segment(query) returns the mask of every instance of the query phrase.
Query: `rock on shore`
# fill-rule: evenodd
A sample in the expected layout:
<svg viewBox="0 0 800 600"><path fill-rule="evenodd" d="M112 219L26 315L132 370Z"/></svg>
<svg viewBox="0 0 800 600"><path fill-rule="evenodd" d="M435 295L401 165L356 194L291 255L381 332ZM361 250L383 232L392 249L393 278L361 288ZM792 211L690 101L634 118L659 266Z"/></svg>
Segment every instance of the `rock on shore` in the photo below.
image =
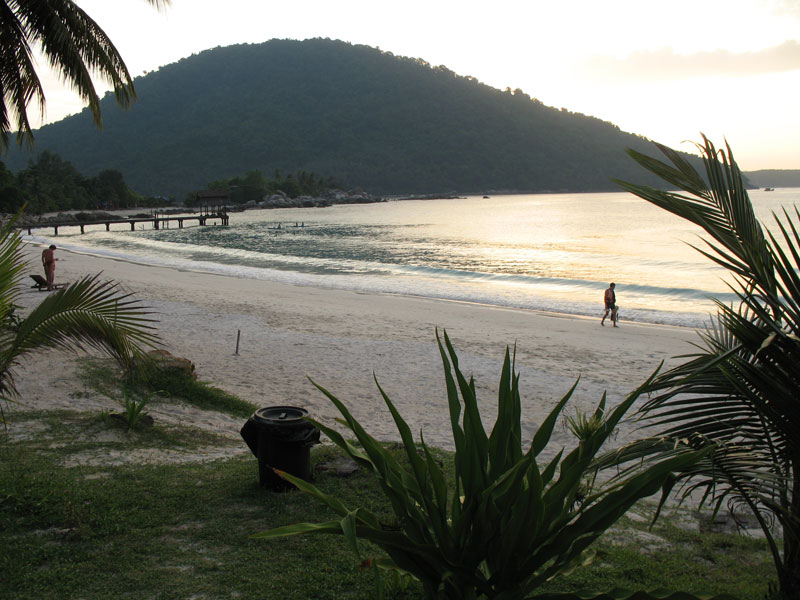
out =
<svg viewBox="0 0 800 600"><path fill-rule="evenodd" d="M324 207L336 204L355 204L381 202L385 201L383 198L369 194L360 189L346 191L335 189L326 191L321 197L301 196L292 199L280 190L264 199L256 205L265 208L292 208L315 207Z"/></svg>

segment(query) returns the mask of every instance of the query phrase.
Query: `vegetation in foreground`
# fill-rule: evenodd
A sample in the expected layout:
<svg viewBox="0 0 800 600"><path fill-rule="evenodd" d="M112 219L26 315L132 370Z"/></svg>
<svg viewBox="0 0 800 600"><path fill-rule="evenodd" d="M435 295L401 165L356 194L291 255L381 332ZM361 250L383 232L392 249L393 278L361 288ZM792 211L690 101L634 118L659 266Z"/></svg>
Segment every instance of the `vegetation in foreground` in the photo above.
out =
<svg viewBox="0 0 800 600"><path fill-rule="evenodd" d="M8 598L186 598L198 595L208 598L325 599L355 598L369 600L375 597L372 572L363 569L337 536L296 537L270 541L251 539L252 533L301 519L326 520L334 516L323 504L301 493L271 493L258 486L255 459L251 456L210 463L166 466L62 467L66 450L45 450L35 444L3 442L0 476L0 596ZM623 518L617 539L596 543L598 559L593 566L580 568L548 588L555 592L619 587L653 589L667 586L696 592L731 593L744 600L762 600L766 585L763 574L769 571L769 558L762 542L734 535L687 531L665 523L648 533L646 524ZM389 512L371 475L363 470L346 479L320 473L314 482L322 489L350 503L358 502L377 512ZM409 583L407 587L391 589L388 598L423 598L419 584ZM315 466L336 451L326 446L312 453ZM653 535L665 540L659 544L639 540ZM628 543L620 545L618 537L627 538Z"/></svg>
<svg viewBox="0 0 800 600"><path fill-rule="evenodd" d="M44 300L24 317L17 313L17 301L22 288L23 271L27 267L22 251L19 231L13 231L14 219L0 227L0 423L3 423L3 402L14 401L18 396L15 380L15 371L22 358L45 348L56 348L68 350L95 349L115 358L128 371L145 355L145 350L159 344L151 312L129 293L123 293L113 281L101 281L98 275L85 277L63 288L48 294Z"/></svg>
<svg viewBox="0 0 800 600"><path fill-rule="evenodd" d="M706 458L678 476L686 494L699 489L704 501L718 509L749 514L757 520L769 545L779 584L778 597L788 600L800 598L800 362L800 211L784 208L782 216L774 215L774 231L766 230L756 218L742 176L730 148L719 152L705 136L700 146L706 171L702 177L683 157L663 145L657 145L671 165L630 150L631 156L648 170L660 176L673 192L620 182L626 190L701 227L711 237L699 251L729 271L735 280L731 287L740 301L731 307L717 301L718 313L684 363L656 377L646 389L653 396L641 409L641 418L655 437L632 444L618 455L639 464L643 457L660 457L681 448L687 451L711 450ZM777 522L783 534L782 544L776 537L774 526Z"/></svg>
<svg viewBox="0 0 800 600"><path fill-rule="evenodd" d="M175 429L158 422L126 433L124 424L97 413L15 413L11 431L0 438L0 596L11 598L185 598L189 597L295 599L375 598L373 573L361 565L336 536L297 537L266 541L250 537L256 532L302 520L326 521L335 514L320 501L299 492L273 493L258 486L257 462L241 441L242 454L229 460L171 465L138 464L65 466L92 447L100 455L115 451L133 455L144 449L189 449L224 442L185 428ZM743 600L763 600L770 559L763 540L699 530L693 518L665 518L651 532L647 527L648 507L636 507L594 545L598 560L542 588L553 592L609 588L648 589L668 587L696 593L734 594ZM322 445L312 452L316 486L348 504L358 504L389 521L393 514L373 475L363 468L349 477L338 477L317 467L340 454L337 448ZM420 584L403 580L387 589L386 598L419 599L424 595ZM453 455L431 449L449 483L453 482ZM401 444L385 445L398 462L407 456ZM378 558L385 556L375 547L364 542L363 555ZM27 438L14 435L14 423L29 421L19 430L36 432ZM170 402L162 397L153 402Z"/></svg>
<svg viewBox="0 0 800 600"><path fill-rule="evenodd" d="M315 424L357 463L373 472L394 511L391 522L363 507L352 508L339 498L288 474L281 474L304 491L326 503L339 517L322 523L302 523L270 530L256 536L264 539L310 533L342 534L357 553L358 538L370 540L386 551L390 558L372 562L379 571L412 576L422 583L426 598L445 600L520 600L540 596L542 586L595 559L589 546L638 501L657 492L675 471L689 469L708 451L669 454L603 484L592 474L593 459L640 393L636 391L607 413L604 394L592 416L580 414L567 420L568 428L577 440L574 449L555 449L553 458L544 458L551 435L575 386L560 400L536 430L527 452L522 449L519 378L507 348L500 378L496 422L488 436L482 423L474 380L466 378L459 369L457 355L445 332L443 343L436 334L443 363L454 446L452 482L448 481L424 440L416 443L409 427L379 385L379 389L393 417L407 454L402 463L366 432L338 398L320 388L343 415L342 422L358 440L358 446L322 423ZM661 598L638 592L636 598ZM580 597L600 598L605 591ZM578 599L572 593L563 598Z"/></svg>

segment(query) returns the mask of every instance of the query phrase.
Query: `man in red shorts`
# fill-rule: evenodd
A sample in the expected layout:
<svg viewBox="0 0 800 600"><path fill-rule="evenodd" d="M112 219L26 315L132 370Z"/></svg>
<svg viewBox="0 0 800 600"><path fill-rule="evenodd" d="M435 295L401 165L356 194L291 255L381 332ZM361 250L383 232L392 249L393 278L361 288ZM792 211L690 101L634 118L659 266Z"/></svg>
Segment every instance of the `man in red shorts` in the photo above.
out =
<svg viewBox="0 0 800 600"><path fill-rule="evenodd" d="M51 245L42 252L42 261L45 273L45 277L47 282L47 290L50 291L54 288L54 283L55 261L57 260L54 255L55 245Z"/></svg>
<svg viewBox="0 0 800 600"><path fill-rule="evenodd" d="M611 314L611 320L614 327L617 327L617 311L615 295L615 283L611 282L609 287L605 292L604 296L605 310L604 314L601 320L601 325L604 326L604 322L609 313Z"/></svg>

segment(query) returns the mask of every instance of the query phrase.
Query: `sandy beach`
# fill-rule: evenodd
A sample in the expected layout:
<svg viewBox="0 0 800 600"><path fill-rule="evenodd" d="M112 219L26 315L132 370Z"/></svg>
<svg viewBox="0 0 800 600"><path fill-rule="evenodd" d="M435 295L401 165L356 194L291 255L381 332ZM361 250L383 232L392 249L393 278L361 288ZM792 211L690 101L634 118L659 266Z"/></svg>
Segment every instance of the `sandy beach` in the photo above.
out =
<svg viewBox="0 0 800 600"><path fill-rule="evenodd" d="M315 417L328 422L339 415L324 395L309 382L309 377L341 398L375 438L391 440L399 438L373 380L373 372L417 435L421 431L426 443L452 449L441 359L435 342L435 328L447 331L457 351L463 372L474 376L486 424L492 424L495 414L497 384L505 348L516 344L517 369L521 374L523 434L527 440L556 401L581 377L567 414L594 407L606 390L612 406L643 382L662 360L675 365L672 357L690 352L697 335L693 329L622 322L618 328L600 326L601 301L596 319L402 296L370 294L290 285L140 265L57 250L56 282L71 282L100 272L103 279L112 279L154 311L165 350L193 361L200 379L260 406L289 405L304 407ZM14 424L14 413L50 408L84 411L120 410L107 398L73 394L81 386L76 376L76 354L50 350L27 359L17 373L21 401L9 408L12 434L24 434ZM186 407L167 410L152 407L155 418L224 432L235 440L242 423L229 417ZM37 305L47 294L25 286L19 299L25 310ZM25 273L41 273L40 246L25 245L30 267ZM213 449L195 459L208 459L248 450L243 443L227 450ZM620 428L618 443L633 436L633 426ZM570 442L561 427L553 438L559 444ZM235 352L240 331L239 352Z"/></svg>

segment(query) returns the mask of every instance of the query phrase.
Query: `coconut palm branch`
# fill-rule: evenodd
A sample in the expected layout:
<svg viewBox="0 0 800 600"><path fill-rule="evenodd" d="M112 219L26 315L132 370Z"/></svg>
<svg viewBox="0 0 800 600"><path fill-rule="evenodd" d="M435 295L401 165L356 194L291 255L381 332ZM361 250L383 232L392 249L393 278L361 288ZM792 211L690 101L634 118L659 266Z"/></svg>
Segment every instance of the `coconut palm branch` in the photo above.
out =
<svg viewBox="0 0 800 600"><path fill-rule="evenodd" d="M0 89L3 93L0 108L0 148L7 148L9 132L14 128L19 132L17 142L32 141L33 137L27 111L30 102L36 98L44 114L45 96L35 65L33 51L39 49L52 68L57 69L65 81L87 102L98 128L102 125L100 101L92 80L93 73L111 84L116 98L120 105L127 107L136 97L132 78L120 54L103 30L76 4L70 0L0 0ZM150 4L160 9L170 4L170 0L145 0Z"/></svg>
<svg viewBox="0 0 800 600"><path fill-rule="evenodd" d="M705 178L675 151L656 143L671 165L629 149L629 154L645 168L661 177L675 192L618 181L624 189L701 227L711 237L695 248L708 258L728 270L734 278L729 285L739 299L735 306L716 301L717 314L695 344L696 352L681 357L684 363L655 377L645 390L652 396L639 412L646 431L656 430L658 434L625 447L616 454L617 463L656 456L666 450L714 447L708 457L676 477L685 497L697 491L716 508L749 508L765 533L777 571L781 598L800 598L800 368L800 243L798 210L774 214L775 232L765 231L756 217L742 176L729 146L721 152L703 135L702 150ZM783 529L783 548L779 546L773 525L776 520Z"/></svg>
<svg viewBox="0 0 800 600"><path fill-rule="evenodd" d="M20 247L21 239L10 221L0 231L0 400L10 401L18 397L14 371L23 358L44 348L78 349L97 349L109 354L127 368L132 368L138 358L143 357L145 348L157 345L158 341L151 312L129 294L121 292L116 283L100 280L98 276L89 276L49 295L23 319L15 313L25 263Z"/></svg>

